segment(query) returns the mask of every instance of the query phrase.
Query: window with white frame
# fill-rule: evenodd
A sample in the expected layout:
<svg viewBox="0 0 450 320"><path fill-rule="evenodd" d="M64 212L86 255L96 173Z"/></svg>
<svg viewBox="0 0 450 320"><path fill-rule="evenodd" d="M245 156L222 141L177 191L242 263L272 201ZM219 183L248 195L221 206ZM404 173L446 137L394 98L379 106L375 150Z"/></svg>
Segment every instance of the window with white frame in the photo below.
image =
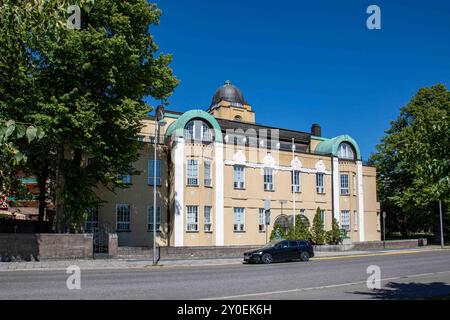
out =
<svg viewBox="0 0 450 320"><path fill-rule="evenodd" d="M356 209L353 213L353 217L354 231L357 231L358 229L358 215Z"/></svg>
<svg viewBox="0 0 450 320"><path fill-rule="evenodd" d="M245 167L241 165L236 165L233 167L234 171L234 189L244 189L245 187Z"/></svg>
<svg viewBox="0 0 450 320"><path fill-rule="evenodd" d="M338 150L338 157L344 159L354 160L354 152L352 146L348 143L344 142L340 144Z"/></svg>
<svg viewBox="0 0 450 320"><path fill-rule="evenodd" d="M325 193L324 182L324 173L316 173L316 189L317 193Z"/></svg>
<svg viewBox="0 0 450 320"><path fill-rule="evenodd" d="M186 206L187 212L187 225L186 230L189 232L194 232L198 231L198 206Z"/></svg>
<svg viewBox="0 0 450 320"><path fill-rule="evenodd" d="M198 186L199 184L198 173L198 160L192 159L188 159L187 162L187 185L190 186Z"/></svg>
<svg viewBox="0 0 450 320"><path fill-rule="evenodd" d="M264 168L264 190L267 191L272 191L274 190L273 175L273 169L271 168Z"/></svg>
<svg viewBox="0 0 450 320"><path fill-rule="evenodd" d="M212 182L211 165L211 160L205 160L204 165L204 185L209 187L212 186Z"/></svg>
<svg viewBox="0 0 450 320"><path fill-rule="evenodd" d="M348 195L349 193L349 178L348 174L341 174L340 177L340 191L341 195Z"/></svg>
<svg viewBox="0 0 450 320"><path fill-rule="evenodd" d="M357 193L356 175L354 174L352 174L352 183L353 195L356 195Z"/></svg>
<svg viewBox="0 0 450 320"><path fill-rule="evenodd" d="M212 130L208 125L207 123L201 120L195 119L197 120L191 120L185 127L185 139L189 141L196 140L194 141L212 142L213 139Z"/></svg>
<svg viewBox="0 0 450 320"><path fill-rule="evenodd" d="M342 210L341 213L341 226L343 230L349 231L350 229L350 211L348 210Z"/></svg>
<svg viewBox="0 0 450 320"><path fill-rule="evenodd" d="M161 160L149 160L148 163L148 185L153 185L154 183L154 175L155 165L156 167L156 184L157 186L161 186Z"/></svg>
<svg viewBox="0 0 450 320"><path fill-rule="evenodd" d="M300 192L300 171L295 170L293 171L292 172L292 192Z"/></svg>
<svg viewBox="0 0 450 320"><path fill-rule="evenodd" d="M212 207L210 206L205 206L204 209L204 231L207 232L212 232L212 222L211 215Z"/></svg>
<svg viewBox="0 0 450 320"><path fill-rule="evenodd" d="M266 228L265 221L265 209L260 207L258 215L258 220L259 230L260 232L264 232Z"/></svg>
<svg viewBox="0 0 450 320"><path fill-rule="evenodd" d="M320 213L323 225L324 228L325 226L325 222L326 216L325 211L326 210L322 209L321 208Z"/></svg>
<svg viewBox="0 0 450 320"><path fill-rule="evenodd" d="M245 213L244 208L234 208L233 223L234 227L234 231L237 232L245 231Z"/></svg>
<svg viewBox="0 0 450 320"><path fill-rule="evenodd" d="M87 233L93 233L96 228L98 228L98 209L90 208L87 211L87 218L85 222L85 230L83 230Z"/></svg>
<svg viewBox="0 0 450 320"><path fill-rule="evenodd" d="M117 204L116 207L116 227L117 231L130 231L130 226L131 208L129 204Z"/></svg>
<svg viewBox="0 0 450 320"><path fill-rule="evenodd" d="M153 231L153 206L148 206L147 212L148 220L148 229L149 231ZM161 207L156 207L156 229L157 231L161 231Z"/></svg>

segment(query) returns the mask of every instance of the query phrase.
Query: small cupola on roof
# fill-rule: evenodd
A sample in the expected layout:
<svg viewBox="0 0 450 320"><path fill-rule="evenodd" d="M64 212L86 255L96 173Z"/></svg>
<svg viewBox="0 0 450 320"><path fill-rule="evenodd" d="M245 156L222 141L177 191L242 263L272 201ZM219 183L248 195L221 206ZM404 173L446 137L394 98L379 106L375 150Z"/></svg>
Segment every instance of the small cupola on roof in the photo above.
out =
<svg viewBox="0 0 450 320"><path fill-rule="evenodd" d="M232 84L230 80L227 80L222 86L217 89L213 96L211 104L208 111L215 117L223 119L254 123L255 121L255 117L251 107L245 99L243 93L239 88Z"/></svg>

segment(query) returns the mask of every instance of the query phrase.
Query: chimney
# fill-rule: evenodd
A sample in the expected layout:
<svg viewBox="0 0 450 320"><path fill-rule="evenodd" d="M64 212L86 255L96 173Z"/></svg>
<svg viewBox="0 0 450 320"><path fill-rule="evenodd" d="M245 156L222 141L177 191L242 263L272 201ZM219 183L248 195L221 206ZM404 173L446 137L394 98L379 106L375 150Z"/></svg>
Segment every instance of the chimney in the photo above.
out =
<svg viewBox="0 0 450 320"><path fill-rule="evenodd" d="M321 128L319 124L316 123L312 125L311 130L311 134L314 136L321 137Z"/></svg>

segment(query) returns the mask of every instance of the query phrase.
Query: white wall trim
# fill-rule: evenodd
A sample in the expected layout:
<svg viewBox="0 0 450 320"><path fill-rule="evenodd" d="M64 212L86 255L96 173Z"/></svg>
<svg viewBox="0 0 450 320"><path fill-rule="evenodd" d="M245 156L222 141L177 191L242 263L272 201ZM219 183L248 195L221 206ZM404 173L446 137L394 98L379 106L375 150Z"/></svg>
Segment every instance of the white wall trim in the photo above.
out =
<svg viewBox="0 0 450 320"><path fill-rule="evenodd" d="M174 231L174 247L182 247L184 244L184 185L185 182L184 177L184 161L185 145L184 138L180 137L175 138L175 139L172 151L172 160L174 164Z"/></svg>
<svg viewBox="0 0 450 320"><path fill-rule="evenodd" d="M340 185L339 174L339 160L337 157L333 157L333 208L334 210L333 215L336 220L340 223L340 203L339 199L340 195L339 189Z"/></svg>
<svg viewBox="0 0 450 320"><path fill-rule="evenodd" d="M357 161L358 185L358 197L359 219L359 240L361 241L365 241L364 216L364 200L363 179L363 170L362 163L361 161Z"/></svg>
<svg viewBox="0 0 450 320"><path fill-rule="evenodd" d="M224 179L223 144L224 143L216 142L214 143L215 151L216 176L214 180L215 184L215 222L216 246L224 246Z"/></svg>

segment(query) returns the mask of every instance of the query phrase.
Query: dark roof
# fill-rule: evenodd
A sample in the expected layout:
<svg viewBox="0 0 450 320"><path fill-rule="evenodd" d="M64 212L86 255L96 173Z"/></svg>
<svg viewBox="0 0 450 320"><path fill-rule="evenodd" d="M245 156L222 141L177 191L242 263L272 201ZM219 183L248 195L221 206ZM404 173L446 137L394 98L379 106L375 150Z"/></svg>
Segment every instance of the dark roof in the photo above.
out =
<svg viewBox="0 0 450 320"><path fill-rule="evenodd" d="M223 132L229 129L237 130L235 129L242 129L245 133L249 129L254 129L257 133L259 129L264 129L268 130L268 135L270 138L270 130L275 129L279 130L279 141L287 141L291 142L293 138L295 142L300 143L309 144L310 141L311 133L304 132L267 126L230 120L216 118L221 127Z"/></svg>
<svg viewBox="0 0 450 320"><path fill-rule="evenodd" d="M217 105L220 101L224 100L232 103L247 104L247 103L244 98L243 94L241 90L235 86L231 84L229 80L225 81L224 85L218 88L213 97L211 104L211 106Z"/></svg>

